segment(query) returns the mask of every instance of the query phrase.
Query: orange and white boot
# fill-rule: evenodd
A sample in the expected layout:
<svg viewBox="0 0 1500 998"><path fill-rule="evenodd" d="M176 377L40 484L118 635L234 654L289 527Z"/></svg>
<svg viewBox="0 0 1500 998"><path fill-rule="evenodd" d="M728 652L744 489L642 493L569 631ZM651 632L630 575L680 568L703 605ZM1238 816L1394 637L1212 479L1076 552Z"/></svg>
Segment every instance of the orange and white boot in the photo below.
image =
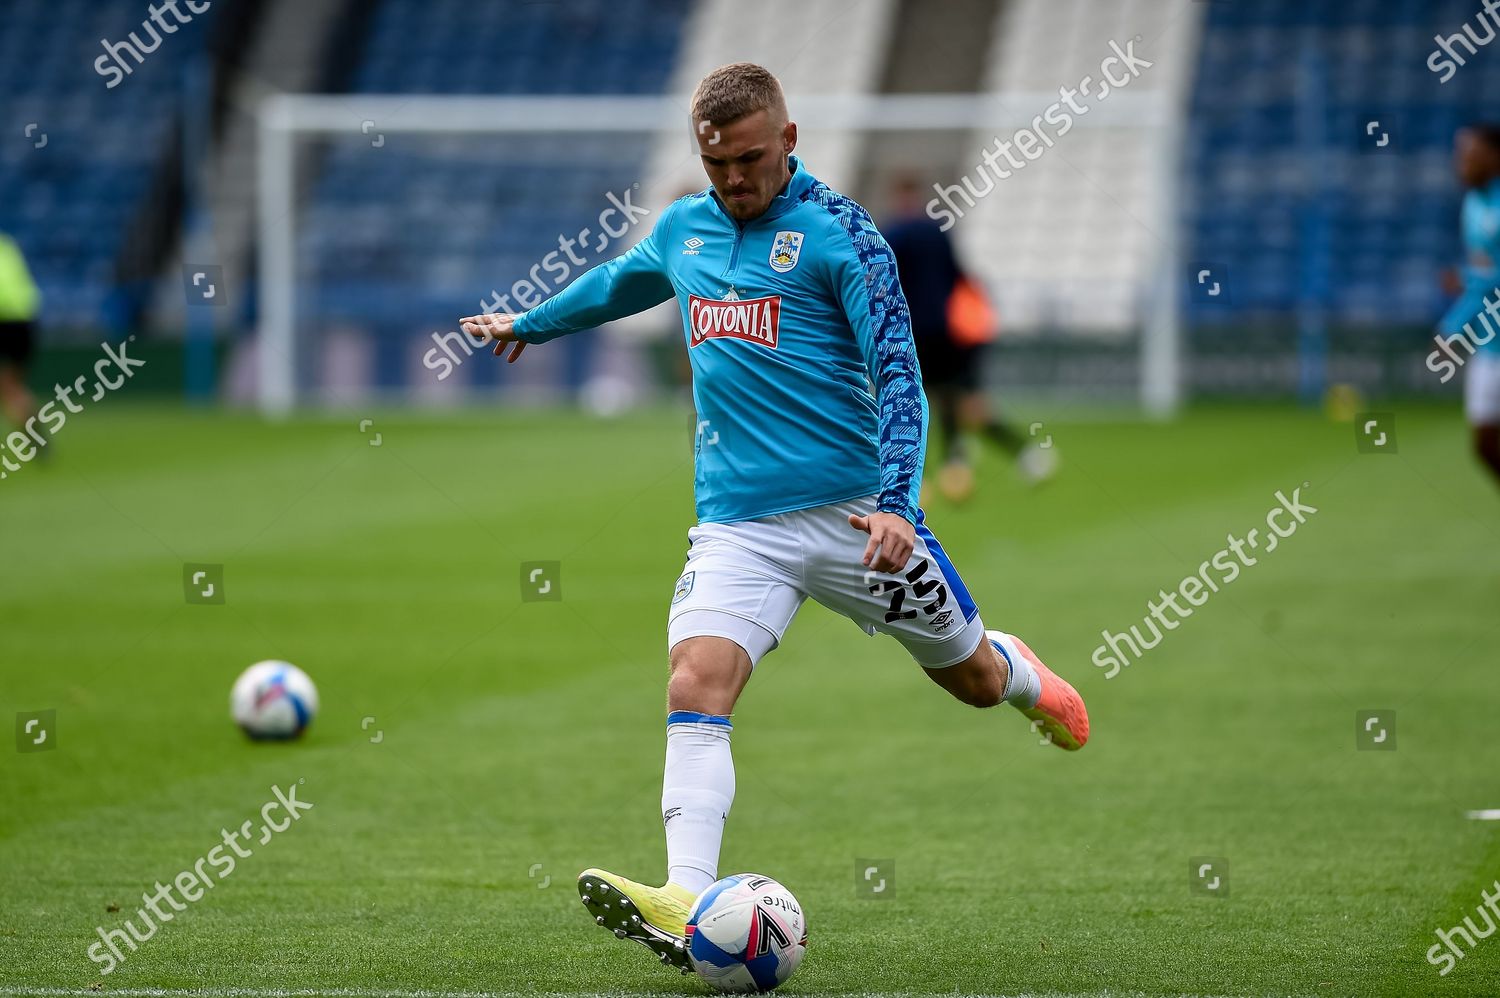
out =
<svg viewBox="0 0 1500 998"><path fill-rule="evenodd" d="M1013 655L1020 654L1035 673L1040 686L1040 692L1033 706L1015 705L1032 723L1032 730L1040 734L1047 741L1065 750L1075 751L1083 747L1089 736L1089 720L1084 701L1073 686L1050 670L1023 641L1013 635L992 630L986 632L991 642L1009 662L1014 676Z"/></svg>

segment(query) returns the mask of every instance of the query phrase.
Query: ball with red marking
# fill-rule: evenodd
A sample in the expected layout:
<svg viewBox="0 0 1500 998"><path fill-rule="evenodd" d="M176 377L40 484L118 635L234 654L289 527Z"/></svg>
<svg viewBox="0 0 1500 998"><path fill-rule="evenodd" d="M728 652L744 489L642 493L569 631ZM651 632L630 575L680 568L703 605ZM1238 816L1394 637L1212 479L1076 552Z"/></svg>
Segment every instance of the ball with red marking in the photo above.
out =
<svg viewBox="0 0 1500 998"><path fill-rule="evenodd" d="M798 902L788 889L770 877L746 873L726 877L712 884L695 902L686 924L687 948L693 968L711 986L722 992L768 992L787 980L795 972L804 955L808 940L805 916Z"/></svg>

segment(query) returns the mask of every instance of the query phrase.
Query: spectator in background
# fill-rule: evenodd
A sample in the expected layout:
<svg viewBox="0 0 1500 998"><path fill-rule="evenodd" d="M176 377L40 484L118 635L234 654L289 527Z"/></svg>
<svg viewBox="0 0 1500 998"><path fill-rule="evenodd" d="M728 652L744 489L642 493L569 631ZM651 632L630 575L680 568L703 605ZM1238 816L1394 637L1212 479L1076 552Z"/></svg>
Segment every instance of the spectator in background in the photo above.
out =
<svg viewBox="0 0 1500 998"><path fill-rule="evenodd" d="M951 501L963 501L973 493L974 477L964 435L978 433L1012 457L1023 479L1035 485L1056 472L1055 451L1029 443L1021 431L990 414L982 386L984 350L999 330L994 313L977 284L964 275L948 233L922 210L922 187L914 177L897 180L892 197L896 216L881 227L896 258L901 286L907 299L923 383L941 435L940 452L943 465L937 477L939 490Z"/></svg>
<svg viewBox="0 0 1500 998"><path fill-rule="evenodd" d="M22 427L37 414L37 404L26 383L27 371L35 344L35 319L39 308L40 294L18 246L8 235L0 232L0 408L13 427Z"/></svg>

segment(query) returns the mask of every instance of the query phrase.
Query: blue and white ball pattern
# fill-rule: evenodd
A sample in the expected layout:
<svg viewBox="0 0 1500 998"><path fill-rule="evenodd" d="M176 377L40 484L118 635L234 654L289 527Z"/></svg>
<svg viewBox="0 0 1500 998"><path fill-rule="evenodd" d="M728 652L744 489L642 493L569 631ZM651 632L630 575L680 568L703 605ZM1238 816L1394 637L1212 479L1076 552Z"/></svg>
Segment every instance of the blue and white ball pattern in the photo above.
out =
<svg viewBox="0 0 1500 998"><path fill-rule="evenodd" d="M756 874L738 874L716 881L696 901L686 922L686 937L690 959L695 970L709 985L722 992L768 992L787 980L799 966L805 952L808 938L805 916L794 895L774 879Z"/></svg>
<svg viewBox="0 0 1500 998"><path fill-rule="evenodd" d="M316 715L319 704L317 691L311 680L302 670L284 661L268 660L252 665L236 680L231 693L231 713L234 721L250 738L258 740L283 740L300 736Z"/></svg>

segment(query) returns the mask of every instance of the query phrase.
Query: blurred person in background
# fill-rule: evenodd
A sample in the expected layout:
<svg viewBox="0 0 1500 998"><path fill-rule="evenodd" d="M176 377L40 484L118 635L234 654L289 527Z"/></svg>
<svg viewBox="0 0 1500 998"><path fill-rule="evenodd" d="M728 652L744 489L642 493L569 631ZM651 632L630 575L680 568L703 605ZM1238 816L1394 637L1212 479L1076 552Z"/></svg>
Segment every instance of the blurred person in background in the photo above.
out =
<svg viewBox="0 0 1500 998"><path fill-rule="evenodd" d="M1029 443L1022 431L990 413L982 383L985 349L999 330L994 312L978 285L964 274L947 231L922 210L922 188L914 176L898 179L893 192L894 218L883 228L895 256L901 285L910 306L912 329L925 391L938 418L942 466L937 477L939 491L950 501L961 502L973 495L974 475L965 436L977 434L991 441L1014 460L1022 478L1033 485L1050 478L1056 469L1055 451Z"/></svg>
<svg viewBox="0 0 1500 998"><path fill-rule="evenodd" d="M1465 367L1465 414L1472 428L1475 453L1496 478L1500 480L1500 315L1495 304L1500 302L1500 199L1500 124L1482 124L1461 130L1455 140L1455 167L1466 190L1460 222L1466 258L1462 267L1445 275L1446 290L1459 296L1440 321L1437 334L1444 351ZM1454 348L1461 346L1468 352L1460 356Z"/></svg>
<svg viewBox="0 0 1500 998"><path fill-rule="evenodd" d="M35 347L35 322L40 300L40 294L18 245L6 234L0 232L0 407L11 426L22 427L37 414L37 403L26 383L27 370Z"/></svg>

